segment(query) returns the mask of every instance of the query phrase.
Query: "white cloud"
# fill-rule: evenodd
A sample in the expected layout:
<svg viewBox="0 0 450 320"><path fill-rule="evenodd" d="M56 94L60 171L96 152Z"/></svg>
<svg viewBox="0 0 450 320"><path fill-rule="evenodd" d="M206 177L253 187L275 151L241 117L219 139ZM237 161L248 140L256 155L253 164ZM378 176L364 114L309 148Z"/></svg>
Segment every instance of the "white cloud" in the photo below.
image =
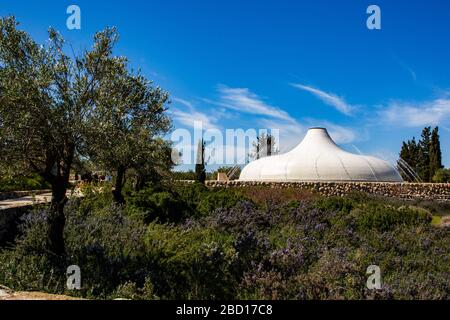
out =
<svg viewBox="0 0 450 320"><path fill-rule="evenodd" d="M394 55L394 58L400 66L403 69L409 74L414 81L418 80L417 79L417 77L416 73L411 67L398 57Z"/></svg>
<svg viewBox="0 0 450 320"><path fill-rule="evenodd" d="M279 130L279 139L278 146L281 153L289 151L299 144L310 127L318 126L325 127L334 141L339 144L346 144L361 140L360 133L357 133L354 129L338 125L324 120L306 119L304 123L296 121L294 123L282 121L266 119L262 119L260 122L261 125L269 129L274 129Z"/></svg>
<svg viewBox="0 0 450 320"><path fill-rule="evenodd" d="M279 141L276 141L276 146L281 154L289 151L299 144L303 137L307 131L307 127L304 125L296 121L294 123L290 121L289 122L270 119L261 119L259 122L262 127L273 130L278 130L279 136Z"/></svg>
<svg viewBox="0 0 450 320"><path fill-rule="evenodd" d="M434 100L418 103L409 103L393 101L381 110L378 113L381 118L380 120L388 123L389 124L393 124L404 127L420 127L428 125L437 125L445 123L449 123L450 117L450 99L445 96Z"/></svg>
<svg viewBox="0 0 450 320"><path fill-rule="evenodd" d="M313 94L321 100L328 105L332 106L340 112L347 115L351 115L356 108L356 106L351 105L346 102L343 98L336 95L332 93L328 93L313 87L300 84L293 83L290 85L295 88L309 92Z"/></svg>
<svg viewBox="0 0 450 320"><path fill-rule="evenodd" d="M218 123L218 117L214 116L211 114L207 114L196 110L192 103L186 100L179 98L172 98L173 102L180 104L187 108L187 110L181 109L176 107L171 109L173 114L173 118L177 121L189 127L193 127L195 122L201 122L204 129L218 129L217 121Z"/></svg>
<svg viewBox="0 0 450 320"><path fill-rule="evenodd" d="M226 108L241 112L243 112L257 115L261 115L288 121L294 121L287 112L277 107L269 105L265 102L256 94L252 92L247 88L232 88L221 85L218 87L219 97L219 101L205 100L206 102Z"/></svg>
<svg viewBox="0 0 450 320"><path fill-rule="evenodd" d="M259 126L262 128L278 130L279 135L278 139L277 146L281 153L287 152L299 144L310 126L321 126L326 127L334 140L338 143L350 143L360 139L359 135L353 129L335 124L324 120L306 119L301 123L297 120L293 118L285 111L277 107L272 106L266 103L257 95L246 88L232 88L220 85L218 89L220 95L218 101L214 101L203 99L204 102L234 111L248 113L255 115L254 123L253 127ZM184 106L186 110L182 110L179 108L174 108L174 119L186 125L193 126L194 121L201 121L205 129L217 129L217 122L228 114L221 110L216 110L205 113L197 111L192 103L186 100L179 98L172 98L173 101L180 105Z"/></svg>
<svg viewBox="0 0 450 320"><path fill-rule="evenodd" d="M192 103L191 102L184 99L182 99L177 97L173 97L172 99L173 101L183 105L191 109L193 109L194 108Z"/></svg>

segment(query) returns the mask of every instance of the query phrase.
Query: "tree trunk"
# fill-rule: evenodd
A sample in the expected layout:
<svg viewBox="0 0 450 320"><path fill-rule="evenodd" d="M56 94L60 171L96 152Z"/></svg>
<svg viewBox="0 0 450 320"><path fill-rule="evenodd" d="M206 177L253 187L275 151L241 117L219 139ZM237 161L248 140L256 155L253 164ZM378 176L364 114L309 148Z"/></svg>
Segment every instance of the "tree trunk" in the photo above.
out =
<svg viewBox="0 0 450 320"><path fill-rule="evenodd" d="M144 187L146 183L146 181L145 177L141 175L137 175L135 184L134 188L136 192L137 192L141 191Z"/></svg>
<svg viewBox="0 0 450 320"><path fill-rule="evenodd" d="M69 186L70 170L72 165L75 147L72 143L67 143L64 148L64 156L61 162L50 158L49 158L47 172L44 174L48 179L52 186L52 197L48 221L47 242L49 250L57 256L62 258L65 254L65 246L64 237L65 219L64 208L67 201L66 193ZM53 163L53 167L56 167L56 172L52 174L49 170L54 170L49 164Z"/></svg>
<svg viewBox="0 0 450 320"><path fill-rule="evenodd" d="M52 185L52 197L49 215L48 220L48 226L47 237L48 247L51 252L59 256L63 256L65 254L64 233L65 222L64 207L67 201L66 193L68 184L64 177L59 177L55 179Z"/></svg>
<svg viewBox="0 0 450 320"><path fill-rule="evenodd" d="M122 194L122 192L123 182L126 170L124 166L120 165L117 169L117 174L115 183L115 187L113 191L113 193L114 199L117 204L125 204L125 200Z"/></svg>

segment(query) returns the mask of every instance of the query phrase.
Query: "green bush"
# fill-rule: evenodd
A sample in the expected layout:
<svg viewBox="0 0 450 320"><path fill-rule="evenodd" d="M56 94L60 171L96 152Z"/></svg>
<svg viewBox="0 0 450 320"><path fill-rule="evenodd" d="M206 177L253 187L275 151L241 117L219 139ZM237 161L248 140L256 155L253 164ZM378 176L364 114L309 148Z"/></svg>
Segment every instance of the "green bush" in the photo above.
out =
<svg viewBox="0 0 450 320"><path fill-rule="evenodd" d="M319 199L316 203L316 207L322 210L327 211L337 211L346 213L350 213L350 211L355 207L355 203L352 199L345 197L347 198L337 197L329 197L327 198L323 198Z"/></svg>
<svg viewBox="0 0 450 320"><path fill-rule="evenodd" d="M151 279L147 278L142 288L139 288L136 283L129 281L119 285L115 291L112 295L113 298L118 299L142 300L153 300L158 298L154 294L154 288Z"/></svg>
<svg viewBox="0 0 450 320"><path fill-rule="evenodd" d="M145 217L145 221L148 223L152 221L157 220L162 223L171 222L179 223L184 218L189 215L190 210L189 205L182 200L178 195L168 191L158 192L154 192L149 188L141 191L130 201L133 206L139 210L142 211Z"/></svg>
<svg viewBox="0 0 450 320"><path fill-rule="evenodd" d="M204 216L209 214L213 211L218 208L229 208L234 207L237 203L241 201L246 200L242 194L237 191L233 189L216 189L204 194L204 195L200 200L196 208L199 215Z"/></svg>
<svg viewBox="0 0 450 320"><path fill-rule="evenodd" d="M163 298L180 299L231 299L235 294L236 283L230 271L230 266L237 257L233 245L232 237L217 232L209 228L184 229L179 227L151 223L148 228L146 239L147 250L154 263L153 270L153 277L156 290Z"/></svg>
<svg viewBox="0 0 450 320"><path fill-rule="evenodd" d="M10 175L0 176L0 192L19 191L24 191L35 190L46 189L50 188L50 185L44 181L42 177L36 174L30 174L28 175Z"/></svg>
<svg viewBox="0 0 450 320"><path fill-rule="evenodd" d="M69 202L66 208L66 226L65 231L66 257L56 258L46 250L45 244L48 214L47 210L32 212L24 218L24 235L16 244L14 248L0 250L0 282L16 290L34 290L56 293L67 293L81 295L90 298L107 298L112 296L119 286L131 281L140 288L144 286L150 270L146 257L144 239L146 227L142 221L136 218L126 216L122 208L113 205L95 210L80 210L80 201ZM66 270L69 265L79 265L82 275L82 290L78 292L67 292L66 287Z"/></svg>
<svg viewBox="0 0 450 320"><path fill-rule="evenodd" d="M444 169L444 168L436 171L436 172L432 178L432 181L438 183L449 183L450 181L450 169Z"/></svg>
<svg viewBox="0 0 450 320"><path fill-rule="evenodd" d="M137 193L129 199L130 204L139 210L145 213L147 223L157 220L161 223L169 222L170 223L178 223L187 218L206 216L218 208L229 208L235 206L237 203L246 199L240 192L234 189L217 189L209 190L203 184L196 183L185 185L179 185L169 190L147 188Z"/></svg>
<svg viewBox="0 0 450 320"><path fill-rule="evenodd" d="M370 204L356 209L351 212L352 217L354 217L356 225L363 230L375 228L380 231L385 231L390 230L399 225L406 225L404 226L426 224L431 222L432 217L426 210L417 208L412 208L404 206L398 207L396 208L381 204Z"/></svg>
<svg viewBox="0 0 450 320"><path fill-rule="evenodd" d="M279 201L259 205L240 197L240 190L226 189L212 191L196 184L174 186L171 190L147 188L139 193L130 193L125 206L112 205L111 191L106 188L100 193L95 189L87 190L85 198L71 200L65 209L67 222L65 233L67 256L58 259L46 251L45 242L48 213L44 210L36 210L24 218L22 236L13 247L0 249L0 283L16 290L32 290L71 294L96 299L122 298L131 299L396 299L448 299L450 286L448 256L450 244L449 228L437 228L430 225L430 212L417 203L410 207L403 202L357 195L341 198L311 198L307 200L278 197ZM69 293L65 287L67 265L79 265L82 273L82 291ZM375 292L366 288L367 266L377 264L382 270L382 289ZM175 218L177 203L182 203L184 215L182 219ZM149 212L153 213L150 224L148 217Z"/></svg>

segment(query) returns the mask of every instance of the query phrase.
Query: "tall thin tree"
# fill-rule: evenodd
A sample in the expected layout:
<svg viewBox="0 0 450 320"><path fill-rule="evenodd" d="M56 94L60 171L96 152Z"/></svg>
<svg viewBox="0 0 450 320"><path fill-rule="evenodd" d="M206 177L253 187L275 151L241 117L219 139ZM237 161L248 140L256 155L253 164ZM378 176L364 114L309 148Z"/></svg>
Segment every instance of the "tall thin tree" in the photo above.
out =
<svg viewBox="0 0 450 320"><path fill-rule="evenodd" d="M430 160L430 179L432 179L435 174L439 169L443 168L442 161L442 155L440 143L439 131L438 127L435 127L432 131L431 138L429 154Z"/></svg>
<svg viewBox="0 0 450 320"><path fill-rule="evenodd" d="M203 184L206 180L205 158L205 144L203 139L201 139L198 144L197 153L196 163L195 168L196 181Z"/></svg>

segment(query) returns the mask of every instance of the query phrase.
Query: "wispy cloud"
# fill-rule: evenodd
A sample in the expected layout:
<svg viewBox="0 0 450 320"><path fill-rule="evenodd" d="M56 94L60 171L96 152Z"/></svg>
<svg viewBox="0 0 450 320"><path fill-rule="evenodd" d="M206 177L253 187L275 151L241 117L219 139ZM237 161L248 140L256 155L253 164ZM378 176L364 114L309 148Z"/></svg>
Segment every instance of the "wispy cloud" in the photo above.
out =
<svg viewBox="0 0 450 320"><path fill-rule="evenodd" d="M309 119L305 119L304 122L295 121L295 123L271 119L262 119L258 122L266 128L279 131L279 139L278 146L281 153L289 151L300 143L306 133L310 127L320 126L327 128L330 135L337 144L347 144L362 140L361 134L352 128L338 125L325 120Z"/></svg>
<svg viewBox="0 0 450 320"><path fill-rule="evenodd" d="M415 71L410 67L405 64L401 64L401 65L409 74L414 81L416 81L417 80L417 76Z"/></svg>
<svg viewBox="0 0 450 320"><path fill-rule="evenodd" d="M171 100L176 104L184 106L184 108L175 107L170 110L172 110L173 118L177 121L189 127L193 127L195 122L201 122L204 129L217 129L219 128L217 124L219 118L214 115L198 111L191 102L180 98L175 97Z"/></svg>
<svg viewBox="0 0 450 320"><path fill-rule="evenodd" d="M307 126L299 122L294 120L294 122L290 121L286 121L274 119L260 119L258 122L262 127L273 130L278 130L279 137L278 138L279 141L276 141L276 146L281 154L289 151L300 143L301 140L307 131Z"/></svg>
<svg viewBox="0 0 450 320"><path fill-rule="evenodd" d="M428 125L435 125L450 124L450 98L447 96L443 96L433 100L422 102L413 102L413 103L394 101L390 102L387 106L382 107L378 114L384 122L403 127L420 127Z"/></svg>
<svg viewBox="0 0 450 320"><path fill-rule="evenodd" d="M411 77L415 82L417 80L417 76L415 71L406 63L397 56L394 54L393 56L395 61L399 64L401 68L405 70Z"/></svg>
<svg viewBox="0 0 450 320"><path fill-rule="evenodd" d="M183 105L189 108L189 109L193 109L194 107L192 103L191 102L181 98L176 97L172 97L172 101Z"/></svg>
<svg viewBox="0 0 450 320"><path fill-rule="evenodd" d="M326 104L333 107L343 114L350 115L353 113L356 108L356 106L348 104L344 99L345 98L340 97L335 94L326 92L314 87L296 83L290 83L295 88L309 92L316 96Z"/></svg>
<svg viewBox="0 0 450 320"><path fill-rule="evenodd" d="M256 94L252 92L247 88L232 88L222 85L218 86L219 101L205 100L205 102L223 107L229 109L241 112L275 118L287 121L293 121L289 114L280 108L273 106L263 101L263 99Z"/></svg>

